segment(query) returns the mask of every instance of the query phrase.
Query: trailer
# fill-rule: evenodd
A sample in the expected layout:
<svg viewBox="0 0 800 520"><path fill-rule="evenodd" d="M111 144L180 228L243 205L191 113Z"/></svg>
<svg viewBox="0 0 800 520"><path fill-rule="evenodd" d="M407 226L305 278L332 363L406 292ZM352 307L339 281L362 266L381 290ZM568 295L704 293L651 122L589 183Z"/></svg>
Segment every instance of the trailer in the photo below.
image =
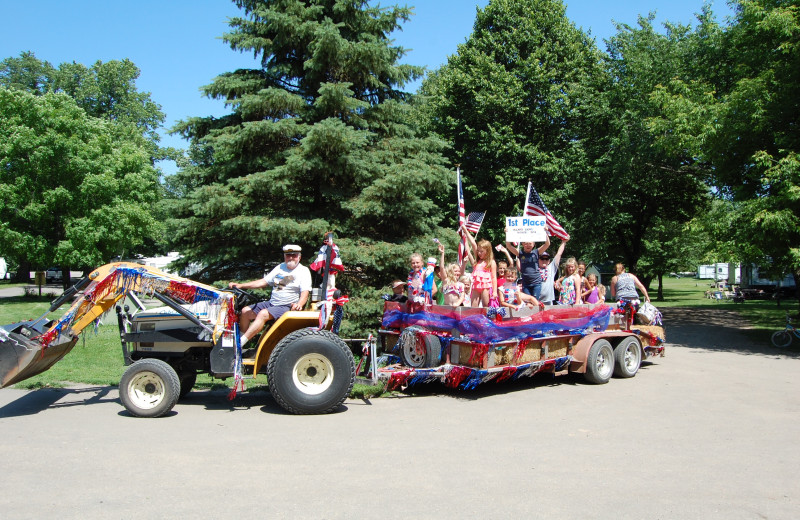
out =
<svg viewBox="0 0 800 520"><path fill-rule="evenodd" d="M374 380L385 380L389 389L402 389L421 383L438 381L451 388L469 389L490 381L500 382L545 372L583 374L587 382L604 385L613 376L627 378L635 376L644 359L665 355L665 333L659 317L638 315L630 304L591 304L537 308L504 309L409 305L385 301L379 341L375 341L373 359L381 349L387 364L372 363L370 374Z"/></svg>

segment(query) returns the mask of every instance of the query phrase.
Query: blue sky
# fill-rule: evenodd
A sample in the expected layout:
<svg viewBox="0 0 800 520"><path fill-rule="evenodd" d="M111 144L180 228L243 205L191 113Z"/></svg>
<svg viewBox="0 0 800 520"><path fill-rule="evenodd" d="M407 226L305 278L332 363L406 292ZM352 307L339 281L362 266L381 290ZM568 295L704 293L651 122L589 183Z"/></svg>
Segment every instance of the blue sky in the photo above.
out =
<svg viewBox="0 0 800 520"><path fill-rule="evenodd" d="M0 18L4 21L0 37L0 59L17 56L24 51L32 51L39 58L57 66L61 63L75 61L89 66L98 60L131 59L142 71L137 84L140 91L150 92L153 99L167 115L166 127L191 116L221 115L227 112L222 102L201 97L198 89L223 72L253 65L252 55L245 55L232 51L219 38L227 29L226 20L241 13L229 0L138 0L134 2L101 0L31 0L26 2L0 0ZM485 7L489 0L410 0L406 2L382 1L382 5L400 4L414 6L415 15L395 36L397 43L411 50L404 62L426 66L430 71L438 68L471 33L477 7ZM592 33L601 49L606 48L601 42L615 33L613 21L635 25L638 15L655 11L657 24L667 21L695 24L695 14L701 10L703 0L656 0L634 1L565 0L568 16L578 26ZM723 0L710 3L718 18L731 13ZM184 148L185 140L164 133L162 144ZM166 174L174 171L174 165L163 164Z"/></svg>

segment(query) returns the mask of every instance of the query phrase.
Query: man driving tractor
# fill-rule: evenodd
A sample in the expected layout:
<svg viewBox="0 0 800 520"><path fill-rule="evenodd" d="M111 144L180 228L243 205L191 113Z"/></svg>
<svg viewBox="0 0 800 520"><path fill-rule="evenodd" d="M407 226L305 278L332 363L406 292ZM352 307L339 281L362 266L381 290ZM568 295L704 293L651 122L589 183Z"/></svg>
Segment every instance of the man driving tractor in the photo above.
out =
<svg viewBox="0 0 800 520"><path fill-rule="evenodd" d="M243 346L263 329L267 322L278 319L286 312L290 310L302 310L307 302L312 286L311 274L309 268L300 264L301 254L300 245L288 244L283 247L284 261L262 278L244 283L231 282L228 287L243 289L257 289L269 286L273 287L270 299L244 308L240 314L239 323L239 328L246 331L240 337L240 342Z"/></svg>

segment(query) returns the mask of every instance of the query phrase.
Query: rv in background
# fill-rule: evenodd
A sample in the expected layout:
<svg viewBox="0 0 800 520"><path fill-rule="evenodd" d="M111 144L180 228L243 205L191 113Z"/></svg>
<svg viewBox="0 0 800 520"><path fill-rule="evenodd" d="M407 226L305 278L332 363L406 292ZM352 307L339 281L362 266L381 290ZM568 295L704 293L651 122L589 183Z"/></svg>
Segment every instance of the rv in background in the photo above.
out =
<svg viewBox="0 0 800 520"><path fill-rule="evenodd" d="M704 265L697 266L697 279L708 279L717 281L722 280L728 280L729 283L734 284L739 284L741 280L741 272L740 268L737 264L719 263ZM733 279L730 279L729 274L731 272L735 273Z"/></svg>
<svg viewBox="0 0 800 520"><path fill-rule="evenodd" d="M138 258L131 260L137 263L158 269L171 274L188 277L200 270L201 268L200 264L194 263L190 264L187 268L180 272L169 267L172 262L181 258L183 256L177 252L170 252L165 256Z"/></svg>
<svg viewBox="0 0 800 520"><path fill-rule="evenodd" d="M742 278L742 285L746 287L795 287L795 282L793 276L789 274L781 280L776 280L760 277L758 266L751 264L749 265L743 266L744 270Z"/></svg>

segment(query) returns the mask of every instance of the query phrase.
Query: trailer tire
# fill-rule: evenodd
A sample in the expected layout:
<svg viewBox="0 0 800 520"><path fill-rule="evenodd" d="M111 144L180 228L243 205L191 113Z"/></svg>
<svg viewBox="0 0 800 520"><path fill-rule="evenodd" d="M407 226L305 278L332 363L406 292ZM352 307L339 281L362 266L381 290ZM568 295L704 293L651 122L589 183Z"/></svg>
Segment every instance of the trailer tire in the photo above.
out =
<svg viewBox="0 0 800 520"><path fill-rule="evenodd" d="M167 363L161 360L148 358L137 361L128 367L121 378L119 390L121 402L128 412L137 417L159 417L169 412L174 406L178 400L181 386L179 377L173 368Z"/></svg>
<svg viewBox="0 0 800 520"><path fill-rule="evenodd" d="M336 335L327 330L303 329L289 334L280 341L270 356L267 367L267 375L270 392L281 407L294 414L323 414L332 412L340 406L351 392L355 379L355 365L352 353L347 345Z"/></svg>
<svg viewBox="0 0 800 520"><path fill-rule="evenodd" d="M405 365L414 368L425 368L438 366L441 358L441 342L437 336L430 334L425 334L425 329L411 325L403 330L398 341L402 360ZM424 352L419 352L417 348L418 335L421 335L424 348Z"/></svg>
<svg viewBox="0 0 800 520"><path fill-rule="evenodd" d="M596 384L606 384L610 379L614 370L614 351L610 342L604 339L599 339L592 344L587 357L585 378L588 382Z"/></svg>
<svg viewBox="0 0 800 520"><path fill-rule="evenodd" d="M641 365L642 357L642 349L639 340L635 337L627 337L622 339L618 345L614 349L614 376L622 378L627 378L634 377Z"/></svg>

